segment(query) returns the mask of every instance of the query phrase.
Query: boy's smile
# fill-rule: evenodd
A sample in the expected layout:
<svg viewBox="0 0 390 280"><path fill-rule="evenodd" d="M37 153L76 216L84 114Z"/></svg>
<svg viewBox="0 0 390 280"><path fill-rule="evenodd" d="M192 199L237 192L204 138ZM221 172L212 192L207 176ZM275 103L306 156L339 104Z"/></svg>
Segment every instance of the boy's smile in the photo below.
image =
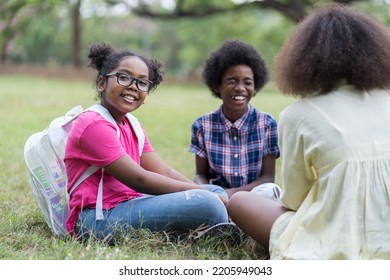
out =
<svg viewBox="0 0 390 280"><path fill-rule="evenodd" d="M223 103L223 111L225 115L229 120L233 122L239 118L247 112L248 104L255 92L254 84L253 71L249 66L240 64L241 65L234 65L227 69L222 78L221 84L219 88L219 92L221 96Z"/></svg>

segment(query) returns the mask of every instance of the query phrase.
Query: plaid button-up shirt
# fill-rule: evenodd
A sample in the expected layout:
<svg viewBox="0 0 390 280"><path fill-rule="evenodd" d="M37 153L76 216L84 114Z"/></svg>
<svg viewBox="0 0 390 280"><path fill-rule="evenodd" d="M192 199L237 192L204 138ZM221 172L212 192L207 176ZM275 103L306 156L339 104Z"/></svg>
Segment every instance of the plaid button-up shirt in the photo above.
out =
<svg viewBox="0 0 390 280"><path fill-rule="evenodd" d="M269 154L274 154L279 157L277 126L276 120L269 114L258 111L250 105L248 105L248 111L239 119L235 123L231 123L224 115L222 111L222 107L210 113L196 119L191 128L191 142L189 151L203 158L207 158L209 163L210 183L226 188L240 187L249 183L257 179L261 173L263 157Z"/></svg>

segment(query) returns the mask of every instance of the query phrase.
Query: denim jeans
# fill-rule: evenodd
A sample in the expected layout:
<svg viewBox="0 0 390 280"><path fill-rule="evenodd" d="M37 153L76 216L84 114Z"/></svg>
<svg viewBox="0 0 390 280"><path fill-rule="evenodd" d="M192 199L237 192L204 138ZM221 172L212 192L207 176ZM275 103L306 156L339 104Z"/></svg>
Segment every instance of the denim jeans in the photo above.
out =
<svg viewBox="0 0 390 280"><path fill-rule="evenodd" d="M109 210L103 210L104 220L95 220L96 209L86 208L80 213L76 224L75 231L78 237L85 240L92 236L99 240L104 240L111 244L115 243L116 236L125 234L127 230L144 228L153 231L183 231L194 230L201 226L210 226L215 224L228 222L228 216L226 208L220 199L217 194L227 197L226 192L220 187L212 185L203 185L209 190L201 190L197 189L161 195L145 195L141 197L122 202L115 207Z"/></svg>

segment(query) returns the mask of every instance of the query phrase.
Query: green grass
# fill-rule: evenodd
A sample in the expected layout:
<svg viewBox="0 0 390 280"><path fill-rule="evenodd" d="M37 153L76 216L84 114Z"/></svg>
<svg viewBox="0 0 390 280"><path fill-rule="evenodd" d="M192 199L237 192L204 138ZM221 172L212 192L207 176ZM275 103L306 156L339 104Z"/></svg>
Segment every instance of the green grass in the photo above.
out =
<svg viewBox="0 0 390 280"><path fill-rule="evenodd" d="M95 242L83 244L69 238L63 239L51 235L51 231L46 224L36 203L28 183L28 175L23 156L24 143L31 134L44 129L52 119L62 115L74 106L80 104L85 108L94 103L95 93L91 81L81 81L34 77L18 75L10 76L4 75L0 77L1 102L0 118L1 122L0 133L0 259L52 259L56 260L75 259L188 259L255 259L265 257L262 252L254 248L250 242L239 247L230 247L227 243L214 240L194 243L181 241L173 242L163 234L154 234L144 231L127 237L117 246L111 247ZM163 84L146 99L146 104L134 113L143 124L154 147L161 158L188 177L194 178L194 155L188 152L190 137L190 126L195 118L217 108L221 101L211 96L208 90L201 84ZM258 109L271 113L277 120L281 110L293 100L280 94L270 84L260 92L251 102ZM280 163L277 161L277 183L280 183L279 170Z"/></svg>

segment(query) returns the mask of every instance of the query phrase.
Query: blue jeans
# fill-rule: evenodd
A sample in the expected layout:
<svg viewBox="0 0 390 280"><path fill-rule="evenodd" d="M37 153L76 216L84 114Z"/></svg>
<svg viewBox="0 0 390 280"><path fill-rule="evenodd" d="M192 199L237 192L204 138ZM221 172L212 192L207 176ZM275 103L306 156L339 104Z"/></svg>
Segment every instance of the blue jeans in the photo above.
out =
<svg viewBox="0 0 390 280"><path fill-rule="evenodd" d="M109 210L103 210L104 220L95 220L96 209L86 208L80 213L76 224L75 231L78 237L85 240L92 236L100 240L104 240L111 244L115 244L115 236L122 235L132 229L137 229L144 228L153 231L183 231L194 230L201 226L210 226L215 224L228 222L228 216L226 208L222 202L216 194L227 196L225 191L220 187L212 185L204 185L208 190L201 190L197 189L161 195L145 195L141 197L122 202L115 207Z"/></svg>

